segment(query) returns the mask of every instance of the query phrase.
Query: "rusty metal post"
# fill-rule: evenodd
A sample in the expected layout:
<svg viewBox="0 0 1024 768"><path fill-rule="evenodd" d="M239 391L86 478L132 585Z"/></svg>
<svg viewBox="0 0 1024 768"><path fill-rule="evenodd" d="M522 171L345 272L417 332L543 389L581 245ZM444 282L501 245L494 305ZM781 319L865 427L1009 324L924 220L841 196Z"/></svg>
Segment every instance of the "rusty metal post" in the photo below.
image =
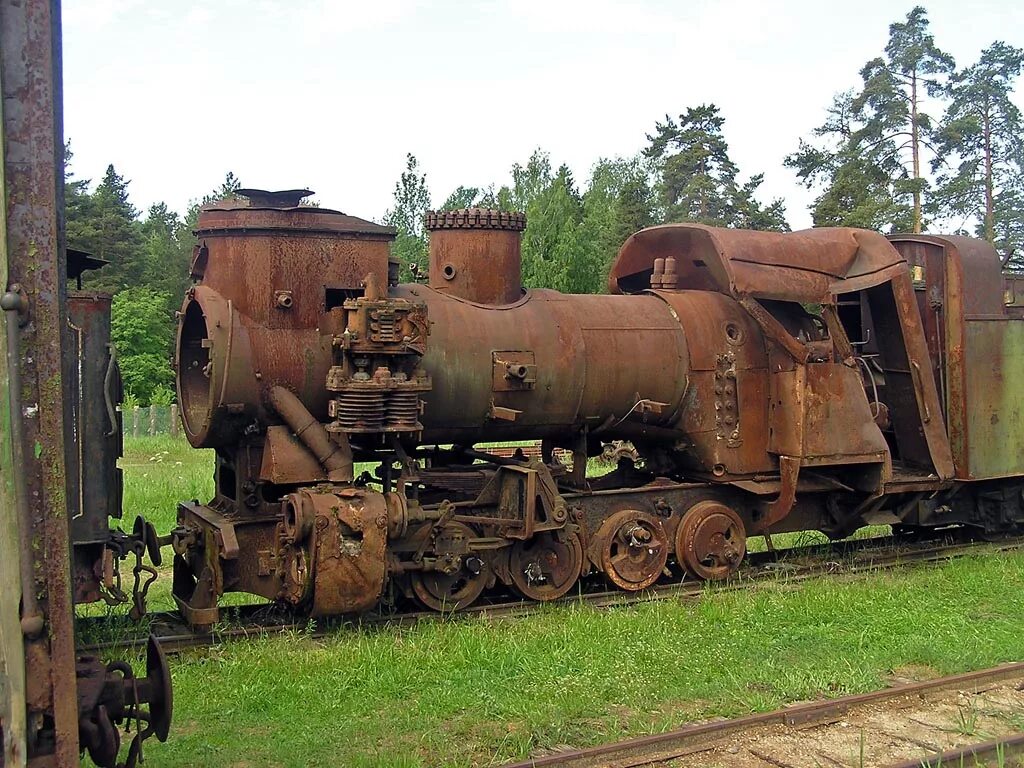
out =
<svg viewBox="0 0 1024 768"><path fill-rule="evenodd" d="M22 571L26 565L20 545L24 540L21 529L23 523L17 511L25 502L19 498L15 477L15 448L12 430L15 415L11 408L10 375L8 364L8 333L0 333L0 721L3 725L2 765L24 765L26 750L26 717L24 644L20 624L19 605L22 599ZM8 285L8 264L6 231L3 142L0 140L0 284ZM15 320L9 321L0 314L0 319L6 327ZM0 98L0 124L2 124L3 102Z"/></svg>
<svg viewBox="0 0 1024 768"><path fill-rule="evenodd" d="M69 374L61 352L68 342L63 247L63 156L60 31L60 5L56 0L0 0L0 84L4 109L2 118L6 260L5 322L18 323L17 371L21 390L11 393L8 417L20 421L20 447L7 437L16 457L20 448L21 466L13 469L23 475L31 503L27 522L35 548L19 556L32 558L31 580L22 587L34 595L45 623L21 622L25 635L26 705L25 752L8 763L16 766L37 752L49 764L77 766L79 752L74 633L70 586L69 533L66 505L66 430L72 424L66 413L62 383ZM39 737L47 730L53 746L41 748Z"/></svg>

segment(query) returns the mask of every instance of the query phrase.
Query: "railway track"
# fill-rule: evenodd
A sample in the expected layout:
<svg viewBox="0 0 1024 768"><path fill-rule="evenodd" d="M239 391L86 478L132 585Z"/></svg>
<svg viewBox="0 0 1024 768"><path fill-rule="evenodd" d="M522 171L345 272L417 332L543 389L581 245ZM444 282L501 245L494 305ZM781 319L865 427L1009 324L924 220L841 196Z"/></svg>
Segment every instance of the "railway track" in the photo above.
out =
<svg viewBox="0 0 1024 768"><path fill-rule="evenodd" d="M726 582L686 581L660 584L640 592L601 589L580 592L553 602L559 604L582 603L594 608L611 608L647 601L671 599L695 599L708 592L721 592L742 589L759 582L782 580L792 583L829 575L848 575L915 564L940 562L966 555L1013 550L1024 547L1024 537L984 540L964 539L962 529L956 532L958 537L912 541L892 536L781 549L774 552L752 553L736 577ZM95 655L125 650L144 649L150 632L158 639L165 652L174 654L188 649L214 645L227 640L263 637L269 634L301 631L311 637L324 637L344 625L406 625L440 616L431 610L409 610L321 620L312 624L308 618L295 616L269 604L229 607L222 610L229 618L209 632L198 633L190 631L177 612L150 613L144 623L112 622L112 617L83 617L79 619L80 637L110 636L109 640L79 643L78 652ZM546 604L527 602L517 597L501 597L471 605L453 616L501 618L528 615Z"/></svg>
<svg viewBox="0 0 1024 768"><path fill-rule="evenodd" d="M716 766L795 768L815 766L887 766L894 768L1012 765L1006 759L1024 750L1019 713L1024 709L1024 662L920 682L900 683L883 690L806 703L733 719L697 723L664 733L648 735L586 749L554 752L509 765L505 768L542 768L555 765L570 768L665 766L705 767Z"/></svg>

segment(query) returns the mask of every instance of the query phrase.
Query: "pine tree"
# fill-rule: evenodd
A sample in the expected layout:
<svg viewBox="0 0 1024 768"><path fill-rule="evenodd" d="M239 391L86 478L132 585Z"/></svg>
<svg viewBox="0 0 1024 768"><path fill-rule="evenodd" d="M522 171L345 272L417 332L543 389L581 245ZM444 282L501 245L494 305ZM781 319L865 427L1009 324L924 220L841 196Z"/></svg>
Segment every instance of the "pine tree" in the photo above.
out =
<svg viewBox="0 0 1024 768"><path fill-rule="evenodd" d="M852 102L852 107L862 123L855 137L857 146L880 167L896 161L901 169L897 184L912 197L912 230L919 233L923 227L923 201L927 183L922 172L924 154L934 151L932 145L933 122L922 106L926 95L937 97L942 95L946 76L953 72L955 63L952 57L937 47L928 29L927 10L917 5L907 16L905 21L890 25L885 55L871 60L861 70L863 89Z"/></svg>
<svg viewBox="0 0 1024 768"><path fill-rule="evenodd" d="M614 212L614 226L609 236L616 252L630 235L657 223L655 215L655 196L646 169L638 168L624 180L617 194Z"/></svg>
<svg viewBox="0 0 1024 768"><path fill-rule="evenodd" d="M851 226L883 231L905 231L912 227L911 196L897 187L893 180L901 171L898 161L881 153L874 153L861 146L859 128L852 105L854 98L852 91L835 95L824 123L813 131L813 140L800 140L798 150L785 158L784 165L793 169L807 188L821 190L811 209L814 226Z"/></svg>
<svg viewBox="0 0 1024 768"><path fill-rule="evenodd" d="M936 208L945 215L978 221L977 234L994 244L1000 234L1005 255L1024 245L1008 234L1022 226L1021 222L1013 223L1019 212L1020 179L1024 169L1024 123L1019 109L1011 99L1014 83L1024 67L1024 50L997 41L983 51L977 63L955 74L950 80L947 92L950 100L939 130L939 155L953 161L943 163L937 159L932 165L938 173Z"/></svg>
<svg viewBox="0 0 1024 768"><path fill-rule="evenodd" d="M164 202L152 204L141 226L145 257L142 284L159 293L169 296L174 303L180 302L188 283L188 274L191 253L182 246L181 239L188 236L177 213L170 210Z"/></svg>
<svg viewBox="0 0 1024 768"><path fill-rule="evenodd" d="M128 182L117 173L113 165L108 165L103 179L90 197L88 221L89 241L83 243L84 250L110 263L102 269L85 275L85 281L90 288L115 292L125 288L141 284L145 270L142 238L138 217L138 211L130 201L128 194Z"/></svg>
<svg viewBox="0 0 1024 768"><path fill-rule="evenodd" d="M713 103L689 109L676 121L667 115L665 122L656 124L655 134L647 137L651 145L643 153L652 161L659 179L659 196L664 220L670 222L695 222L718 226L756 226L769 229L787 229L782 200L775 200L765 209L755 200L754 193L764 177L757 175L744 184L738 182L739 171L729 156L727 143L723 134L724 119Z"/></svg>
<svg viewBox="0 0 1024 768"><path fill-rule="evenodd" d="M69 141L64 148L64 166L65 226L67 247L91 253L96 240L96 232L92 216L92 200L89 191L90 180L75 179L71 168L72 152Z"/></svg>
<svg viewBox="0 0 1024 768"><path fill-rule="evenodd" d="M1024 270L1024 177L1019 176L1005 184L995 198L994 218L995 226L994 244L1001 257L1005 267L1017 270Z"/></svg>

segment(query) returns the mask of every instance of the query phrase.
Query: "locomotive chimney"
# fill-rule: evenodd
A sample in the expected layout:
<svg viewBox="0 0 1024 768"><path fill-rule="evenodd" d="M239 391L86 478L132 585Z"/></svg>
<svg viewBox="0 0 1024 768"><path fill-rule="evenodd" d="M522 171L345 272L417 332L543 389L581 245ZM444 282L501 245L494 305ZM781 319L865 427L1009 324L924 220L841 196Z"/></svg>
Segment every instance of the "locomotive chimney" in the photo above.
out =
<svg viewBox="0 0 1024 768"><path fill-rule="evenodd" d="M521 233L526 225L525 214L478 208L442 212L427 212L426 227L430 233L429 256L429 286L437 291L484 305L505 305L515 303L521 296Z"/></svg>

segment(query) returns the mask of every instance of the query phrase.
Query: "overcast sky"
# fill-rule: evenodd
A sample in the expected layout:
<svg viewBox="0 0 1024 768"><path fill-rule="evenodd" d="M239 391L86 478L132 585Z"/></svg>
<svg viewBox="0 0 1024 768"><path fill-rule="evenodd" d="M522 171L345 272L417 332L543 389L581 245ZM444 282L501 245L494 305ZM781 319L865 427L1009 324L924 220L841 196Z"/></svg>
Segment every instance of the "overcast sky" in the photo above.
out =
<svg viewBox="0 0 1024 768"><path fill-rule="evenodd" d="M478 186L509 181L512 163L525 161L536 146L550 152L553 164L568 163L582 187L596 159L639 152L657 120L704 102L715 102L726 119L725 134L743 176L764 172L763 198L785 197L792 226L808 226L810 196L781 162L822 118L834 92L857 86L860 66L883 51L890 23L903 18L914 3L738 0L615 3L607 0L454 2L286 0L163 0L63 0L65 135L73 143L75 176L98 181L109 162L131 182L129 190L138 208L162 199L178 211L219 184L229 169L247 186L271 189L310 187L321 205L367 218L379 218L387 208L408 151L418 156L437 205L458 185ZM936 42L963 64L973 63L981 49L997 39L1024 47L1024 3L999 0L926 2Z"/></svg>

